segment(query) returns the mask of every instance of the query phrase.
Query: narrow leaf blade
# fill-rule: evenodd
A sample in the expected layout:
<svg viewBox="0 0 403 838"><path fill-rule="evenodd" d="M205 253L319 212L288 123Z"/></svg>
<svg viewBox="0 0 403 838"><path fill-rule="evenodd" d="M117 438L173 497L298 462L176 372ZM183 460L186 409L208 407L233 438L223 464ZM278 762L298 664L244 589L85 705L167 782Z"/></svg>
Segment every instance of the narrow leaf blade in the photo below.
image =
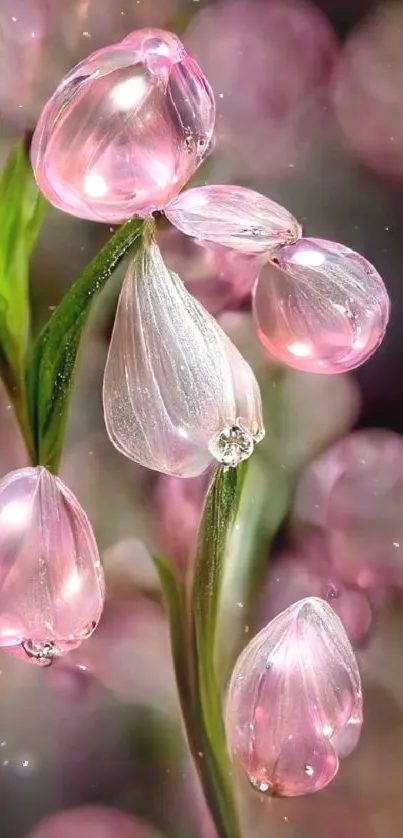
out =
<svg viewBox="0 0 403 838"><path fill-rule="evenodd" d="M159 578L168 617L170 631L172 652L176 679L183 713L186 717L191 711L192 702L187 653L187 625L184 586L175 569L167 559L160 555L154 555L153 559Z"/></svg>
<svg viewBox="0 0 403 838"><path fill-rule="evenodd" d="M27 373L28 404L37 462L57 473L60 461L71 393L81 340L93 301L110 277L118 263L130 248L141 247L146 222L134 218L120 228L83 272L68 292L32 345L28 360Z"/></svg>
<svg viewBox="0 0 403 838"><path fill-rule="evenodd" d="M29 261L31 252L41 226L47 203L37 188L27 154L25 144L22 140L14 146L8 159L0 180L0 374L10 394L28 449L32 448L26 405L24 370L25 366L25 355L28 344L30 324L29 305Z"/></svg>

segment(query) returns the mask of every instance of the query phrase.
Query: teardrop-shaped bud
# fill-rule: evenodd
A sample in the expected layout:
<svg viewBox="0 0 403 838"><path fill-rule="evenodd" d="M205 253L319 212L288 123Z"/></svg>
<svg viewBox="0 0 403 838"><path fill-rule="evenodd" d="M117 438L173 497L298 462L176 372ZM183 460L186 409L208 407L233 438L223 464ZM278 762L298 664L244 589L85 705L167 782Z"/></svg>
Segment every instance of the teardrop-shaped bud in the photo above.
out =
<svg viewBox="0 0 403 838"><path fill-rule="evenodd" d="M32 662L41 664L76 647L93 632L101 615L104 597L104 579L94 535L87 517L75 497L60 479L42 467L19 469L7 475L0 484L0 645Z"/></svg>
<svg viewBox="0 0 403 838"><path fill-rule="evenodd" d="M269 253L277 247L295 242L302 234L301 226L288 210L266 197L252 190L240 186L218 185L208 185L187 190L172 201L164 211L170 222L187 235L251 254Z"/></svg>
<svg viewBox="0 0 403 838"><path fill-rule="evenodd" d="M158 29L144 29L132 33L121 42L96 51L75 67L62 81L41 114L32 143L31 159L38 185L51 203L63 210L79 217L111 223L120 222L134 215L146 215L162 207L178 193L208 152L214 125L215 111L213 94L197 63L189 56L176 36Z"/></svg>
<svg viewBox="0 0 403 838"><path fill-rule="evenodd" d="M276 255L276 264L267 263L262 270L254 291L254 314L260 340L272 355L291 367L304 371L329 374L345 372L358 366L368 359L381 343L387 326L390 306L387 292L383 282L376 270L366 259L343 245L325 240L304 238L293 245L279 249Z"/></svg>
<svg viewBox="0 0 403 838"><path fill-rule="evenodd" d="M141 250L128 269L121 293L105 371L103 394L105 422L112 444L127 457L149 468L168 474L185 477L200 475L215 458L222 463L235 465L252 454L254 443L263 437L260 391L252 370L216 322L186 290L180 278L166 267L156 243L151 242L147 248Z"/></svg>
<svg viewBox="0 0 403 838"><path fill-rule="evenodd" d="M330 606L322 599L311 597L295 603L277 617L254 638L240 655L230 681L226 713L226 729L230 748L257 789L279 795L294 796L317 791L327 785L337 773L339 756L344 755L358 740L362 722L362 695L360 677L355 657L341 622Z"/></svg>

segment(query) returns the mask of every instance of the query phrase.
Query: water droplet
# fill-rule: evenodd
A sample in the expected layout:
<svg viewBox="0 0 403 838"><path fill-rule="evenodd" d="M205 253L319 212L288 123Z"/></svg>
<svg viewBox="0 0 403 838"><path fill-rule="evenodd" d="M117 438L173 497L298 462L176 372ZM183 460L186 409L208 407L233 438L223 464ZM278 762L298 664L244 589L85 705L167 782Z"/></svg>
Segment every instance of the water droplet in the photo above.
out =
<svg viewBox="0 0 403 838"><path fill-rule="evenodd" d="M245 429L237 425L232 425L219 431L209 444L209 449L212 454L221 464L235 467L244 460L250 457L254 449L254 441L252 435Z"/></svg>
<svg viewBox="0 0 403 838"><path fill-rule="evenodd" d="M253 788L261 793L265 793L273 791L273 786L266 781L262 781L256 778L249 777L249 781Z"/></svg>
<svg viewBox="0 0 403 838"><path fill-rule="evenodd" d="M54 641L37 642L28 639L21 644L24 651L29 658L35 659L39 662L48 661L48 666L52 663L54 656L58 653Z"/></svg>

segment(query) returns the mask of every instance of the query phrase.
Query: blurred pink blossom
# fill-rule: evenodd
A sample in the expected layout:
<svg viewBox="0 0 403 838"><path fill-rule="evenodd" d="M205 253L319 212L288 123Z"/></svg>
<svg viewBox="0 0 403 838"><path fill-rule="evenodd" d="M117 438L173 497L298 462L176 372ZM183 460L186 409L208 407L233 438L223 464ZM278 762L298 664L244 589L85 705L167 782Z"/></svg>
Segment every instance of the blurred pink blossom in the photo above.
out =
<svg viewBox="0 0 403 838"><path fill-rule="evenodd" d="M184 479L162 475L158 478L154 498L154 526L155 540L158 547L164 555L168 556L180 572L184 573L195 550L198 525L209 477L205 473L199 477Z"/></svg>
<svg viewBox="0 0 403 838"><path fill-rule="evenodd" d="M296 523L323 527L325 532L332 562L339 576L346 582L356 584L362 588L403 587L403 438L394 433L377 429L354 432L334 445L308 467L303 474L297 490L294 514Z"/></svg>
<svg viewBox="0 0 403 838"><path fill-rule="evenodd" d="M104 806L84 806L75 809L65 810L49 816L42 820L30 834L28 838L74 838L113 838L157 838L157 833L155 829L150 827L130 814L122 811Z"/></svg>
<svg viewBox="0 0 403 838"><path fill-rule="evenodd" d="M327 86L338 50L336 38L328 20L313 3L297 0L273 0L267 3L256 0L225 0L221 3L203 6L193 19L184 39L185 44L200 63L215 91L218 117L216 128L217 147L231 157L231 164L245 177L250 174L273 173L294 163L302 148L314 138L323 121Z"/></svg>
<svg viewBox="0 0 403 838"><path fill-rule="evenodd" d="M25 106L29 104L35 84L41 60L41 54L48 24L48 11L41 0L2 0L0 7L0 109L3 117L7 116L23 125Z"/></svg>
<svg viewBox="0 0 403 838"><path fill-rule="evenodd" d="M176 693L170 659L170 643L167 622L162 608L152 599L142 595L129 587L125 592L121 589L113 592L107 599L103 615L97 630L91 639L82 647L68 656L67 665L85 672L123 700L156 707L165 712L173 712L177 705Z"/></svg>
<svg viewBox="0 0 403 838"><path fill-rule="evenodd" d="M401 95L403 79L403 54L402 45L403 9L400 3L388 2L377 6L375 10L346 41L334 77L332 97L335 113L347 142L369 166L386 175L403 177L403 100Z"/></svg>
<svg viewBox="0 0 403 838"><path fill-rule="evenodd" d="M301 540L292 550L280 554L270 566L268 580L262 599L260 625L264 625L292 604L305 597L316 596L326 600L340 618L351 643L358 646L367 640L372 626L372 607L365 593L343 583L332 566L326 541L322 534Z"/></svg>
<svg viewBox="0 0 403 838"><path fill-rule="evenodd" d="M215 316L223 311L239 308L250 295L259 270L258 259L221 246L197 241L182 233L173 227L159 231L158 242L165 260L170 268L180 275L188 290Z"/></svg>

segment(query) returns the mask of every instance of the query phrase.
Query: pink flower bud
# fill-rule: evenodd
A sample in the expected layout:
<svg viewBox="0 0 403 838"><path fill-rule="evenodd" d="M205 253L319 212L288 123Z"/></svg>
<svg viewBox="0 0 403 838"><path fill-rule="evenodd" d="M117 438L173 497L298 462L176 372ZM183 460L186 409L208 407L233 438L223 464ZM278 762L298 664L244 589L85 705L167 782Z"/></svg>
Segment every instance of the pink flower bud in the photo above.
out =
<svg viewBox="0 0 403 838"><path fill-rule="evenodd" d="M366 259L343 245L325 240L304 238L293 245L279 249L276 255L276 265L269 263L265 265L255 286L254 313L260 340L273 356L290 366L303 371L329 374L345 372L358 366L368 359L381 343L387 326L390 304L383 281L375 269Z"/></svg>
<svg viewBox="0 0 403 838"><path fill-rule="evenodd" d="M97 51L77 65L62 81L42 112L33 138L31 158L38 184L49 201L59 208L79 217L110 223L118 223L134 215L144 216L163 207L177 194L207 154L213 130L215 111L212 91L196 62L189 56L176 36L158 29L145 29L133 32L121 42Z"/></svg>
<svg viewBox="0 0 403 838"><path fill-rule="evenodd" d="M34 663L50 662L55 655L61 655L76 647L94 631L102 612L104 596L103 574L94 535L87 517L77 500L61 480L41 466L11 472L0 484L0 646Z"/></svg>
<svg viewBox="0 0 403 838"><path fill-rule="evenodd" d="M152 241L147 249L140 252L130 267L123 284L105 370L103 394L105 422L111 441L124 455L146 467L174 476L189 477L201 474L214 459L223 464L234 466L251 455L255 445L263 436L260 391L252 370L216 322L186 290L179 277L167 269L156 244Z"/></svg>
<svg viewBox="0 0 403 838"><path fill-rule="evenodd" d="M362 723L362 695L360 677L355 657L341 622L329 605L321 599L311 597L297 602L277 617L252 640L239 657L230 681L226 715L227 736L230 747L246 772L253 786L262 792L287 796L296 796L320 790L330 782L338 771L339 757L351 751L358 740Z"/></svg>
<svg viewBox="0 0 403 838"><path fill-rule="evenodd" d="M288 210L261 194L243 187L226 185L209 185L188 190L177 197L165 209L165 214L173 224L183 232L195 238L215 243L251 254L268 253L280 245L291 244L299 238L302 232L300 225Z"/></svg>

